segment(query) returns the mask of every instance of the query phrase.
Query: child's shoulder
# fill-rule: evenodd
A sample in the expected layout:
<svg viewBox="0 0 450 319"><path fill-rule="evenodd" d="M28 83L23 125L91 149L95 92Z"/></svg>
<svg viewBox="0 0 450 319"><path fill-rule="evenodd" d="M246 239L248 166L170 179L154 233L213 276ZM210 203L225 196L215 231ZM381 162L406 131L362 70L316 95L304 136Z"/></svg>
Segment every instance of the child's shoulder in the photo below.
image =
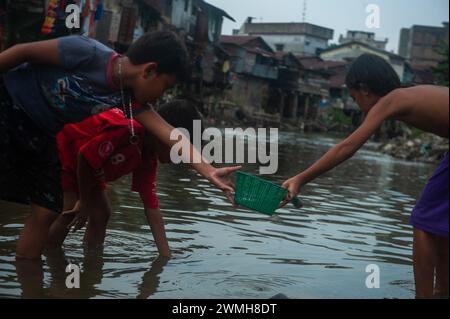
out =
<svg viewBox="0 0 450 319"><path fill-rule="evenodd" d="M84 35L69 35L67 36L60 37L59 36L58 41L65 41L75 43L86 43L94 45L104 46L107 47L97 40Z"/></svg>
<svg viewBox="0 0 450 319"><path fill-rule="evenodd" d="M448 87L439 86L435 85L419 85L413 86L400 88L390 93L386 98L394 103L391 104L398 106L407 106L412 107L416 105L420 105L424 103L430 103L434 102L441 103L448 103L449 91Z"/></svg>
<svg viewBox="0 0 450 319"><path fill-rule="evenodd" d="M95 57L102 59L106 56L110 56L114 53L113 49L108 47L100 42L94 39L87 37L83 35L71 35L67 36L58 38L59 47L60 53L62 57L63 62L69 67L76 65L79 60L87 61L87 60L95 62Z"/></svg>
<svg viewBox="0 0 450 319"><path fill-rule="evenodd" d="M397 90L398 96L401 97L413 96L421 94L433 94L438 95L447 94L447 96L449 92L449 88L447 87L435 85L418 85L414 86L404 87Z"/></svg>

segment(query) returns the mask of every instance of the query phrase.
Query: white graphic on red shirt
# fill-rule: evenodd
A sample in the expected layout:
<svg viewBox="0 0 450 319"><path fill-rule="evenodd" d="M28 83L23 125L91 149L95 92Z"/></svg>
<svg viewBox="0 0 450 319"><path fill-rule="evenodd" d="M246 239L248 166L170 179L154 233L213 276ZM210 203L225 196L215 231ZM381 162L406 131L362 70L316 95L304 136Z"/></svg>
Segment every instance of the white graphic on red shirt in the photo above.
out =
<svg viewBox="0 0 450 319"><path fill-rule="evenodd" d="M100 144L98 148L98 154L102 157L107 157L111 155L114 150L114 145L109 141L105 141Z"/></svg>
<svg viewBox="0 0 450 319"><path fill-rule="evenodd" d="M114 165L119 165L124 162L125 162L126 159L124 155L119 153L120 154L117 154L112 157L111 158L111 163Z"/></svg>

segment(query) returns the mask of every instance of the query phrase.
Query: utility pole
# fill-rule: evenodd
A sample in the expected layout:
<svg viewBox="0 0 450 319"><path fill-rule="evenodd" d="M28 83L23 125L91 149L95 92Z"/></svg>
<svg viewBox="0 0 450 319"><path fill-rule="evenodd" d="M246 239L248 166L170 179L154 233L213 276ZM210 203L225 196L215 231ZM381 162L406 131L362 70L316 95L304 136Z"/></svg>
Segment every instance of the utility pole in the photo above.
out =
<svg viewBox="0 0 450 319"><path fill-rule="evenodd" d="M302 18L302 22L306 22L307 8L307 0L303 0L303 7Z"/></svg>

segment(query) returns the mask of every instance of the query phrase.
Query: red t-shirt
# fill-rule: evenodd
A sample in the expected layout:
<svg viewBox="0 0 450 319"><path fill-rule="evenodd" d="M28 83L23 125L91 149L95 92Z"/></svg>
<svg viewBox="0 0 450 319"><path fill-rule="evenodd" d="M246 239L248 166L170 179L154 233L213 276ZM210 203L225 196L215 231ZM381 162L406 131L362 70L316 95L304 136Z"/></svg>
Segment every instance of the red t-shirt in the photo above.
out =
<svg viewBox="0 0 450 319"><path fill-rule="evenodd" d="M62 170L61 176L63 191L78 191L77 174L78 156L80 152L98 175L104 175L104 180L99 180L99 185L105 188L105 183L114 181L125 175L133 172L132 185L132 191L139 192L146 208L158 208L158 199L156 193L156 181L157 159L155 155L144 151L143 143L145 136L145 130L138 122L134 121L135 133L139 138L137 144L131 144L130 139L131 135L129 131L128 122L121 110L117 109L112 110L93 116L79 123L66 125L58 135L57 140Z"/></svg>

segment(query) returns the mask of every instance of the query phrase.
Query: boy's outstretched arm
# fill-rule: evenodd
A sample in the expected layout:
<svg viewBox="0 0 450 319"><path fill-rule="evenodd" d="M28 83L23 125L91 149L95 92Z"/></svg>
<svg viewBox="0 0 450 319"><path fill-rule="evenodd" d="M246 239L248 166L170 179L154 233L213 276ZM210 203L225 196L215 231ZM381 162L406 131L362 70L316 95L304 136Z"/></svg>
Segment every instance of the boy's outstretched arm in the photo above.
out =
<svg viewBox="0 0 450 319"><path fill-rule="evenodd" d="M4 73L23 63L27 62L39 64L56 65L60 65L58 42L57 38L52 40L48 40L30 43L18 44L0 53L0 73Z"/></svg>
<svg viewBox="0 0 450 319"><path fill-rule="evenodd" d="M190 153L190 158L187 158L192 168L196 170L200 174L206 178L218 188L224 191L229 201L234 204L233 198L231 194L234 190L234 185L229 176L236 171L241 169L241 166L223 168L219 169L215 168L208 163L195 148L186 137L183 137L183 141L189 145ZM139 122L150 132L154 135L166 145L171 147L180 142L179 141L169 139L174 128L170 125L154 111L152 110L141 113L134 118ZM201 158L201 163L196 163L192 160L195 158ZM187 156L185 153L183 157Z"/></svg>
<svg viewBox="0 0 450 319"><path fill-rule="evenodd" d="M310 167L287 181L282 186L290 191L288 197L281 206L285 206L286 204L300 193L300 189L306 184L334 168L353 156L380 127L384 120L392 116L398 111L400 107L397 99L397 105L394 104L396 100L395 93L383 98L371 109L362 125L350 136L330 150L321 158Z"/></svg>
<svg viewBox="0 0 450 319"><path fill-rule="evenodd" d="M153 234L154 239L159 252L160 256L170 258L170 251L165 229L164 221L162 217L161 212L159 208L152 209L146 207L145 212L147 219L148 223Z"/></svg>

